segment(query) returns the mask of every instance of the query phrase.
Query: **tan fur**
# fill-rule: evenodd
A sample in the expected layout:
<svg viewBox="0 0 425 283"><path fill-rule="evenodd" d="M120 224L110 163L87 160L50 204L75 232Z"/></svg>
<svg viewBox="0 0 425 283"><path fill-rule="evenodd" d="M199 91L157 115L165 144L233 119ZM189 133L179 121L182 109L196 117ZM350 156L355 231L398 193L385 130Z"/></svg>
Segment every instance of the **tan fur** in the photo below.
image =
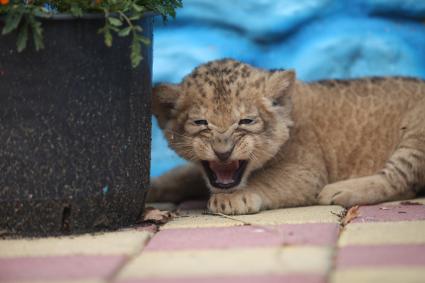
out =
<svg viewBox="0 0 425 283"><path fill-rule="evenodd" d="M212 193L208 205L210 211L231 214L254 213L264 209L317 204L336 204L348 207L359 204L369 204L413 197L425 184L425 81L403 78L372 78L344 81L325 81L307 84L295 80L295 73L291 71L267 71L231 60L219 60L198 67L178 85L159 85L154 90L154 112L172 148L180 155L199 167L200 160L218 160L214 151L222 152L233 148L231 160L250 160L240 186L224 190L211 186L207 180L202 184L207 184ZM154 181L153 190L158 197L165 190L168 195L167 200L180 201L188 194L202 195L206 188L200 183L204 170L198 168L180 169ZM250 125L238 125L238 121L247 117L254 118L256 123ZM209 126L194 125L196 119L208 120ZM186 184L189 178L198 184L194 186ZM150 200L158 200L162 198L153 196Z"/></svg>

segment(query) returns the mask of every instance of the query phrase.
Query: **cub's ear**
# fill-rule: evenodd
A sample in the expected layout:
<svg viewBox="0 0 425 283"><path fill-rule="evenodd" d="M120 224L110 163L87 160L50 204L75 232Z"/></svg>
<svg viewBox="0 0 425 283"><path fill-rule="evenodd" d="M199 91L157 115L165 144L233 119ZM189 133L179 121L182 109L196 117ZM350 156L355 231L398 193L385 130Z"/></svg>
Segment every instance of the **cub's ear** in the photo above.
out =
<svg viewBox="0 0 425 283"><path fill-rule="evenodd" d="M296 77L295 71L291 70L278 70L269 72L269 75L266 81L266 96L273 101L274 104L279 105L284 105L290 103L290 95L292 91L293 87L295 83Z"/></svg>
<svg viewBox="0 0 425 283"><path fill-rule="evenodd" d="M155 115L158 121L160 128L164 128L167 122L171 119L172 115L172 110L175 109L176 103L178 98L182 96L182 91L179 85L173 84L158 84L153 88L152 109L153 114Z"/></svg>

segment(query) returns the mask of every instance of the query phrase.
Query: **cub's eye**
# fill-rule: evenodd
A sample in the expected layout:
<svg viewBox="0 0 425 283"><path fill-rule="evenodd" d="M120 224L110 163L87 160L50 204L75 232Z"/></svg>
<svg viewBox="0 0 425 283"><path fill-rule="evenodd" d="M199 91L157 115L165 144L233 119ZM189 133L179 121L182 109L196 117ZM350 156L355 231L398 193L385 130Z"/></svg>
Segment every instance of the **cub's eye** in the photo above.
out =
<svg viewBox="0 0 425 283"><path fill-rule="evenodd" d="M206 120L194 120L194 123L197 125L208 125L208 121Z"/></svg>
<svg viewBox="0 0 425 283"><path fill-rule="evenodd" d="M239 125L248 125L254 123L254 120L252 119L242 119L239 121Z"/></svg>

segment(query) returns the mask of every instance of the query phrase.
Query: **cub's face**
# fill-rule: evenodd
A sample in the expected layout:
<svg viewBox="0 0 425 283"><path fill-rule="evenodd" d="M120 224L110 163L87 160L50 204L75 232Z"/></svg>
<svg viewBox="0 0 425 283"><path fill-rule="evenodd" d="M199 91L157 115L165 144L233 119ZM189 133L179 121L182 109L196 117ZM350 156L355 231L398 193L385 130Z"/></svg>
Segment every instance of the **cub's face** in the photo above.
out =
<svg viewBox="0 0 425 283"><path fill-rule="evenodd" d="M154 88L153 111L170 145L180 156L201 166L208 185L213 192L230 191L242 188L252 172L260 168L277 154L278 150L289 139L289 128L292 124L290 117L290 92L294 83L295 75L292 71L279 71L269 72L259 69L231 60L220 60L201 65L190 74L178 85L160 84Z"/></svg>

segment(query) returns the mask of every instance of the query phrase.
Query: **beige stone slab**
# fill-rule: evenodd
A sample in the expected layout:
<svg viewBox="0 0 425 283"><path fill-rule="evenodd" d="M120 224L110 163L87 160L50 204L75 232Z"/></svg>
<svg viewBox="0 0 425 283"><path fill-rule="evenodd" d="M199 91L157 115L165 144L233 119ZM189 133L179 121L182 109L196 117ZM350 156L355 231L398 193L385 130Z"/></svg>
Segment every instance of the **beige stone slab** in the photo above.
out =
<svg viewBox="0 0 425 283"><path fill-rule="evenodd" d="M351 223L345 227L341 234L338 244L339 246L354 245L362 245L407 244L425 244L425 221L405 221L403 222L382 222L360 223Z"/></svg>
<svg viewBox="0 0 425 283"><path fill-rule="evenodd" d="M123 255L125 254L130 255L139 252L151 236L151 232L135 230L126 230L113 232L94 234L88 234L79 236L67 237L55 237L32 239L14 239L0 240L0 257L44 256L61 255Z"/></svg>
<svg viewBox="0 0 425 283"><path fill-rule="evenodd" d="M227 217L211 215L205 215L203 211L189 211L186 215L177 218L163 226L162 229L177 228L189 228L212 227L222 227L242 225L246 223L257 225L273 225L299 223L337 223L341 220L339 216L343 213L345 209L339 206L312 206L308 207L303 207L280 209L265 211L256 214L232 216Z"/></svg>
<svg viewBox="0 0 425 283"><path fill-rule="evenodd" d="M262 225L294 224L301 223L339 223L340 219L340 215L342 215L345 209L339 206L309 206L307 207L301 207L281 209L265 211L258 214L248 215L243 215L236 217L239 219L250 223Z"/></svg>
<svg viewBox="0 0 425 283"><path fill-rule="evenodd" d="M167 252L145 252L130 262L122 271L119 275L119 278L153 278L176 277L217 276L242 275L279 274L294 272L325 274L329 270L332 256L332 249L324 247L301 247L289 246L287 247L245 249L219 250L199 250Z"/></svg>
<svg viewBox="0 0 425 283"><path fill-rule="evenodd" d="M221 227L240 226L245 224L238 220L211 215L206 215L205 211L197 210L192 210L190 211L185 211L175 218L161 227L160 229L181 228L193 228L216 227Z"/></svg>
<svg viewBox="0 0 425 283"><path fill-rule="evenodd" d="M371 268L351 269L347 270L337 271L332 274L330 282L333 283L377 283L381 282L390 283L421 283L425 282L425 268L421 267L409 268L388 267L388 268L375 268Z"/></svg>

